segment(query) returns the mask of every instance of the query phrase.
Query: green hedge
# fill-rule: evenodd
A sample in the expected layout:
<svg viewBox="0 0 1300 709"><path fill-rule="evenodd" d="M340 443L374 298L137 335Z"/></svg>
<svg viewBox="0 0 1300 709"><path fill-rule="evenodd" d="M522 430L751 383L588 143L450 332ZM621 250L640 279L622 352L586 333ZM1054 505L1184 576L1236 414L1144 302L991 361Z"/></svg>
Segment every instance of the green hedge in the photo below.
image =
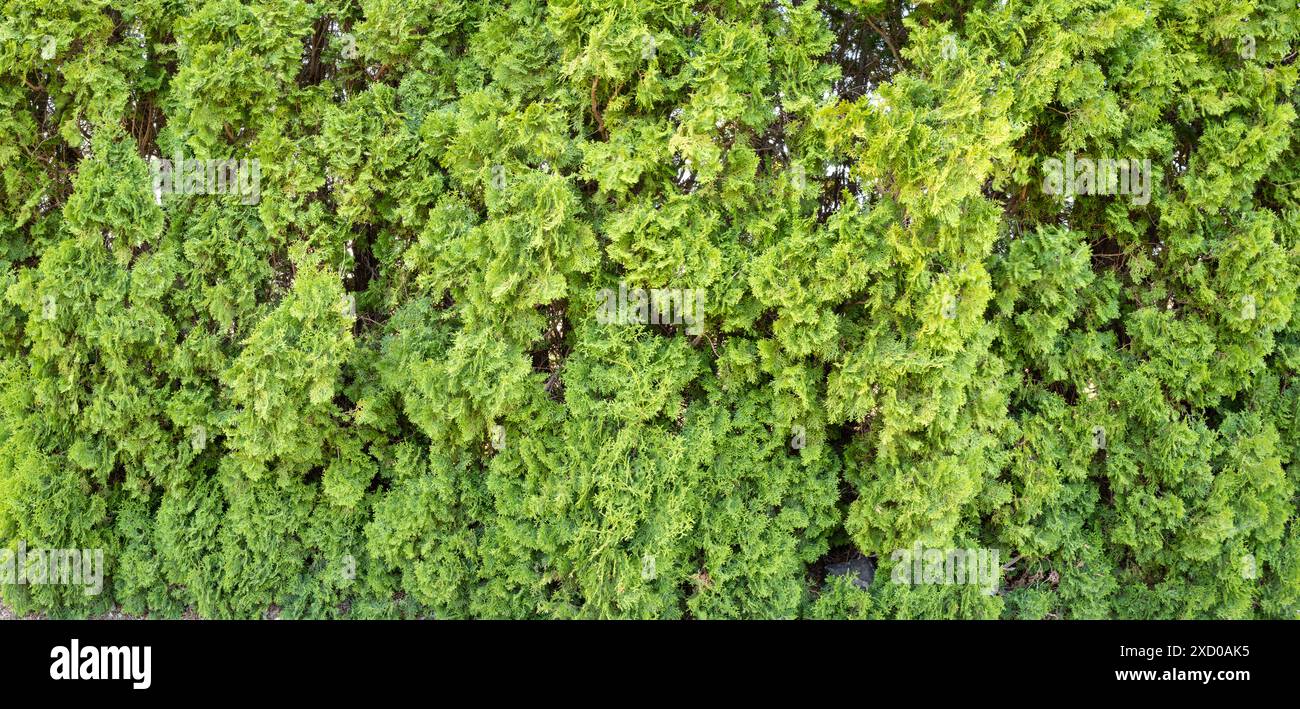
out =
<svg viewBox="0 0 1300 709"><path fill-rule="evenodd" d="M6 584L0 594L15 611L81 617L113 608L150 616L283 617L754 618L1300 618L1300 308L1300 139L1297 132L1299 11L1294 0L828 0L192 1L4 0L0 29L0 545L104 551L104 592L57 584ZM899 583L914 547L998 552L995 588L957 583ZM829 567L866 554L876 577L865 590ZM225 184L178 170L183 161L229 161ZM1131 161L1121 183L1092 179L1102 159Z"/></svg>

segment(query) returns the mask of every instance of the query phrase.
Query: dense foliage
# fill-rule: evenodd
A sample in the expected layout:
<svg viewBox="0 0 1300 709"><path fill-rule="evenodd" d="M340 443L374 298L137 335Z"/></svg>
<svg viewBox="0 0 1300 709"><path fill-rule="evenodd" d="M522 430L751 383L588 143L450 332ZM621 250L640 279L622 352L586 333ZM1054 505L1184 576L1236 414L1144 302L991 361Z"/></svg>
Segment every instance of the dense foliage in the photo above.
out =
<svg viewBox="0 0 1300 709"><path fill-rule="evenodd" d="M1300 617L1300 304L1299 10L1294 0L720 0L330 0L0 0L0 545L106 550L104 593L57 585L3 585L0 594L16 611L80 617L113 607L158 616L259 617L273 607L286 617L1035 618ZM997 594L969 585L890 583L891 551L916 545L1003 550ZM258 161L261 196L154 191L157 158ZM1150 161L1150 197L1044 189L1044 162L1081 158ZM702 326L600 322L601 299L620 288L703 290ZM876 559L876 580L865 590L825 568L859 553Z"/></svg>

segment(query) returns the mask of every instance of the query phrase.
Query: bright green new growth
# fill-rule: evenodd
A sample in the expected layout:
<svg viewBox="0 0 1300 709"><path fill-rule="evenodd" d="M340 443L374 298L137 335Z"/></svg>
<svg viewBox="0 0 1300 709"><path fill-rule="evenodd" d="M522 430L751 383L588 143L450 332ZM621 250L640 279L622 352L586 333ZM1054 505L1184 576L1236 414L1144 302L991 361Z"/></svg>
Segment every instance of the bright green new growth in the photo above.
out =
<svg viewBox="0 0 1300 709"><path fill-rule="evenodd" d="M259 617L273 606L288 617L749 618L1292 618L1300 616L1300 305L1300 134L1297 130L1300 12L1293 0L989 0L903 3L886 0L448 2L437 0L134 2L5 0L0 29L0 548L104 549L104 592L68 585L0 585L0 598L18 611L79 617L113 608L162 616ZM155 193L153 158L258 161L261 195ZM969 584L897 583L898 549L998 549L997 593ZM599 323L601 303L620 288L704 292L703 326ZM1149 165L1145 195L1091 188L1053 195L1044 166L1105 158ZM877 560L875 580L866 591L825 569L860 552Z"/></svg>

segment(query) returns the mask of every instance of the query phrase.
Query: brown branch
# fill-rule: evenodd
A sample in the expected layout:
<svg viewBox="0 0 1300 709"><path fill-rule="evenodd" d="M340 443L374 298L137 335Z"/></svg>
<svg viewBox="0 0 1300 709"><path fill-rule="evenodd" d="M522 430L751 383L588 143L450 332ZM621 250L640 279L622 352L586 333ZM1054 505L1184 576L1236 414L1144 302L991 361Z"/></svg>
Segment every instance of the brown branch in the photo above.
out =
<svg viewBox="0 0 1300 709"><path fill-rule="evenodd" d="M903 64L902 60L896 47L891 38L879 27L872 21L870 17L863 17L868 24L882 39L891 53L897 65L901 68Z"/></svg>
<svg viewBox="0 0 1300 709"><path fill-rule="evenodd" d="M596 93L599 80L599 77L594 77L590 94L591 108L594 116L597 122L599 131L603 138L608 140L608 135L606 131L602 116L598 109L597 98Z"/></svg>

